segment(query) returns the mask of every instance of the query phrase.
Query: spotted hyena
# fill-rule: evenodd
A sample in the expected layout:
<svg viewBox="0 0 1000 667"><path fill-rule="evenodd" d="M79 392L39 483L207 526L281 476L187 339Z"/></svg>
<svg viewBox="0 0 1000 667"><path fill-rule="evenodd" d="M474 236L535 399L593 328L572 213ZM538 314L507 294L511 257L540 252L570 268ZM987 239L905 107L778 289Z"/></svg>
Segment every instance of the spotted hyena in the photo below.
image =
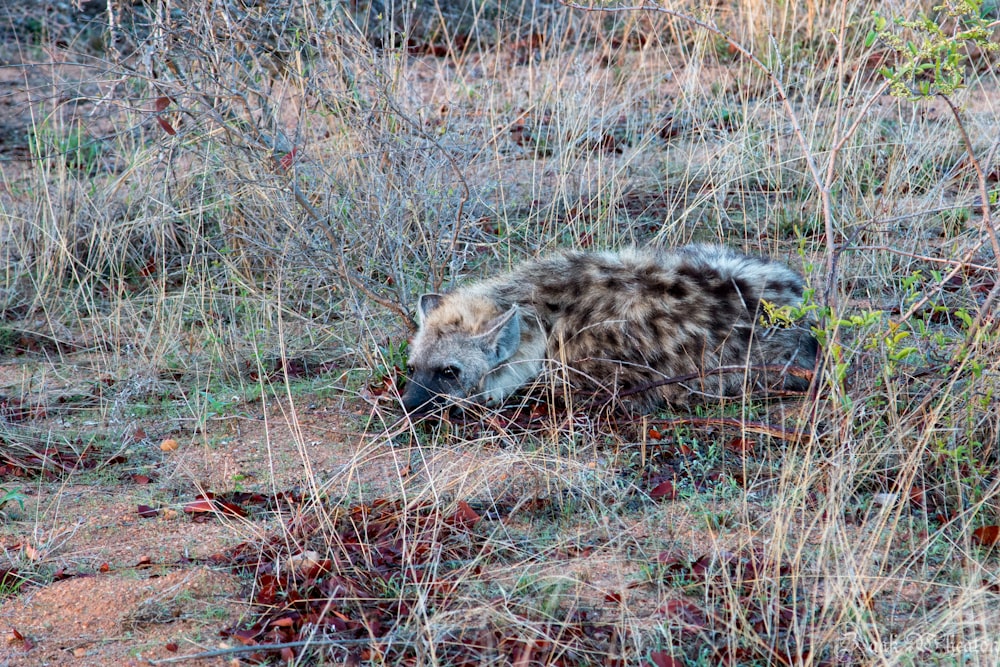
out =
<svg viewBox="0 0 1000 667"><path fill-rule="evenodd" d="M765 302L779 306L800 304L803 294L802 277L781 263L741 254L722 246L694 245L672 250L634 249L617 252L566 252L523 264L502 276L463 287L444 295L424 294L418 304L419 329L410 347L409 376L402 398L406 411L420 414L447 405L473 403L495 406L548 368L572 386L625 397L634 406L644 410L662 403L683 404L698 396L732 396L756 388L806 389L809 381L781 371L793 367L813 369L819 346L806 325L787 322L773 326L766 324Z"/></svg>

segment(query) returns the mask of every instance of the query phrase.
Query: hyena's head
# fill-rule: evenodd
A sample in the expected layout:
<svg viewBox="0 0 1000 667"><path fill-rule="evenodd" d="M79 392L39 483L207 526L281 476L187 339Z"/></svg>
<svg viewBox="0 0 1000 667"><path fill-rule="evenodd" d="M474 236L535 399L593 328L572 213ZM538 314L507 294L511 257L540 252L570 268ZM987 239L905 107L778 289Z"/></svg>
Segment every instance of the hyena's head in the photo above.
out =
<svg viewBox="0 0 1000 667"><path fill-rule="evenodd" d="M418 307L419 329L411 344L408 365L408 379L402 398L404 409L409 413L424 414L449 405L479 401L486 376L516 352L520 341L520 325L516 307L501 311L491 300L459 293L446 295L426 294L420 297Z"/></svg>

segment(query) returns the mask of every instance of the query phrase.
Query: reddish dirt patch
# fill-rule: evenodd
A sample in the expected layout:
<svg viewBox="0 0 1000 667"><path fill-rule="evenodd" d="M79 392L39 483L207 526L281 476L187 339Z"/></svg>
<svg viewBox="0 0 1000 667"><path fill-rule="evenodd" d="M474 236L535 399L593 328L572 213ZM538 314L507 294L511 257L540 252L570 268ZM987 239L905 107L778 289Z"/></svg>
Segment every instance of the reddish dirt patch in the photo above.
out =
<svg viewBox="0 0 1000 667"><path fill-rule="evenodd" d="M240 584L235 576L201 567L169 571L163 568L124 571L63 580L35 590L5 604L0 614L0 621L6 626L5 641L0 647L0 663L7 665L71 664L82 666L130 665L147 664L145 660L165 658L220 647L218 633L212 627L236 620L243 608L238 602ZM10 630L14 629L26 639L17 641ZM221 659L204 664L227 664Z"/></svg>
<svg viewBox="0 0 1000 667"><path fill-rule="evenodd" d="M68 484L58 481L4 485L24 489L26 510L7 505L10 518L0 530L0 541L8 563L16 563L29 580L20 594L4 603L0 616L4 637L0 650L0 665L68 664L79 665L127 664L136 658L155 659L220 648L220 630L235 625L246 608L246 583L227 571L211 571L205 563L241 541L255 543L280 527L275 511L251 506L247 517L196 515L183 511L203 491L230 493L237 482L263 495L299 486L309 468L322 477L336 476L339 463L351 461L354 446L347 437L332 445L329 430L337 420L328 412L297 420L291 429L279 405L257 419L228 420L198 439L181 439L180 447L150 469L158 478L149 484L114 483ZM393 477L379 461L368 460L369 485L383 487ZM34 581L46 581L59 570L77 576L39 586ZM139 505L155 506L159 514L147 519L139 515ZM13 638L12 628L27 638L31 645ZM165 647L173 641L179 649L173 654Z"/></svg>

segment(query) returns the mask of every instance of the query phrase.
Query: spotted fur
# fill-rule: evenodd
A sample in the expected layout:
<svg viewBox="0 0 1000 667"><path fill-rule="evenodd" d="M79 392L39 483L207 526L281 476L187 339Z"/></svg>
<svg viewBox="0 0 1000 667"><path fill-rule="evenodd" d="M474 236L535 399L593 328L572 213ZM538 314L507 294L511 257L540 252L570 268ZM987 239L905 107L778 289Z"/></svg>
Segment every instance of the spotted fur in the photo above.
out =
<svg viewBox="0 0 1000 667"><path fill-rule="evenodd" d="M499 277L468 285L444 295L424 294L418 306L419 330L410 346L410 376L402 399L407 412L421 413L450 404L469 402L495 406L550 367L574 387L625 395L638 408L647 409L662 403L685 404L695 396L734 396L748 388L805 389L808 382L793 375L750 369L759 366L812 368L819 348L807 326L769 327L760 324L764 300L778 306L800 304L803 292L802 277L781 263L743 255L722 246L694 245L674 250L634 249L617 252L566 252L524 264ZM705 375L705 371L724 366L739 366L749 370ZM694 375L689 381L651 386L659 380Z"/></svg>

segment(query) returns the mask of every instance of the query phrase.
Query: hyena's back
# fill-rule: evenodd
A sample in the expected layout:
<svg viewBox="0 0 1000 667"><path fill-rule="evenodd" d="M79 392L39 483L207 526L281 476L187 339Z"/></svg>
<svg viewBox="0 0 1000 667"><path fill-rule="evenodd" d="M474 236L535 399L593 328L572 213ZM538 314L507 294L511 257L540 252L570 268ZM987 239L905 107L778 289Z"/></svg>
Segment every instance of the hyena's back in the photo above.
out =
<svg viewBox="0 0 1000 667"><path fill-rule="evenodd" d="M486 340L515 325L519 333L517 349L494 367L481 373L473 390L444 390L425 372L419 386L432 393L475 399L477 391L494 403L542 370L540 357L547 356L573 385L615 393L639 392L631 398L644 407L661 402L685 402L692 394L731 395L762 386L804 390L807 382L795 376L757 370L711 374L718 367L813 367L817 350L816 341L805 327L769 328L761 324L762 299L777 306L799 304L803 288L801 277L783 265L716 246L689 246L676 251L634 250L617 253L568 252L523 265L501 277L466 287L436 299L432 308L422 308L421 327L410 354L416 380L425 368L456 356L450 366L459 369L477 352L459 348L458 339ZM661 380L695 374L700 378L655 386ZM403 402L413 408L414 394ZM501 322L505 314L513 324Z"/></svg>

